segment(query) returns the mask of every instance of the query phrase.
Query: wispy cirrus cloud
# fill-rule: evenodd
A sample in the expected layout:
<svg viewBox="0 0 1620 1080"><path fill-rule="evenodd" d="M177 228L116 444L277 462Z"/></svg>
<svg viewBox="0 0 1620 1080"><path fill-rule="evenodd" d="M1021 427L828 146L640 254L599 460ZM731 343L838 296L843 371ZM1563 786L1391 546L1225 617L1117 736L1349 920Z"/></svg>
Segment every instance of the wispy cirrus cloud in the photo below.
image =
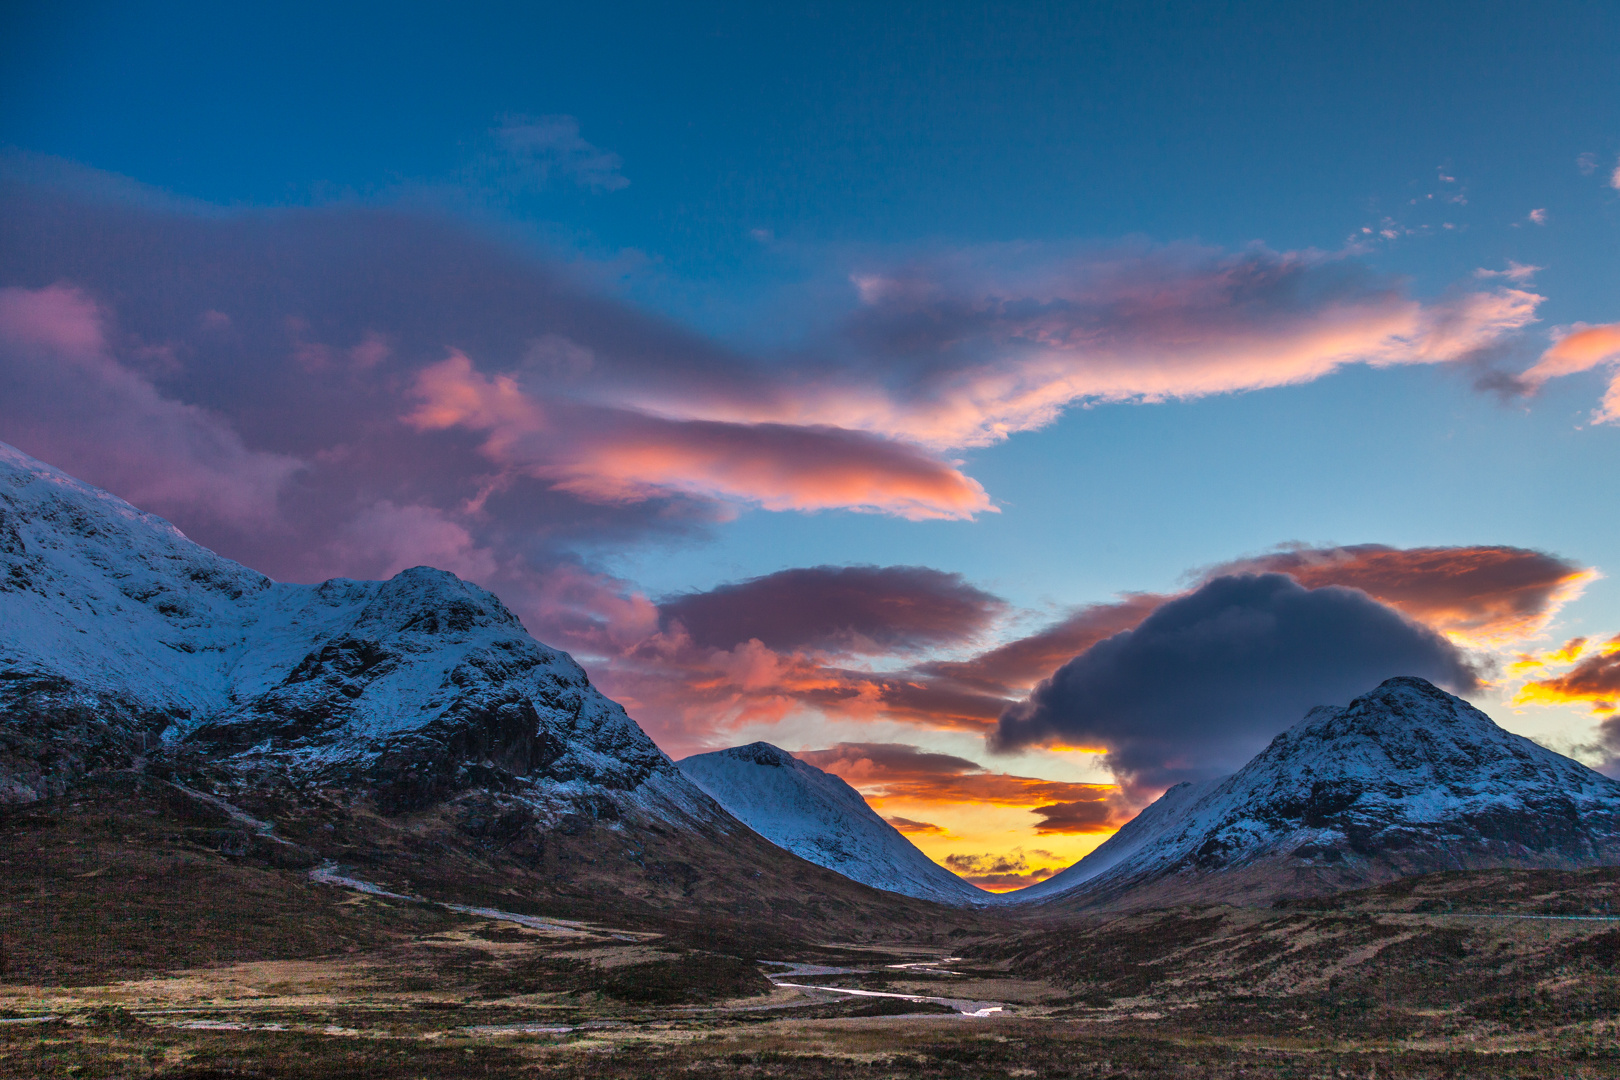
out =
<svg viewBox="0 0 1620 1080"><path fill-rule="evenodd" d="M582 188L605 193L629 187L630 181L622 173L623 161L619 155L596 146L582 137L578 120L567 114L539 115L510 114L503 116L489 133L495 148L477 157L468 171L475 181L512 190L542 190L560 177Z"/></svg>

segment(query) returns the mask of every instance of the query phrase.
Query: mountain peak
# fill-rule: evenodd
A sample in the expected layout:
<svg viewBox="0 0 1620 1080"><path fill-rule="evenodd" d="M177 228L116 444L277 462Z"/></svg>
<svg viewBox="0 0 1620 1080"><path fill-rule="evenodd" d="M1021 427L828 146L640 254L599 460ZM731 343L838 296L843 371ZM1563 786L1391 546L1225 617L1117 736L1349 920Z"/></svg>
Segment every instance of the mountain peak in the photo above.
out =
<svg viewBox="0 0 1620 1080"><path fill-rule="evenodd" d="M358 777L392 808L417 806L473 787L505 791L555 815L607 800L679 819L717 813L618 705L600 694L572 658L535 640L495 595L446 571L418 565L382 582L334 578L318 585L278 583L190 541L170 523L0 443L0 671L0 801L29 802L59 790L80 771L133 758L158 744L189 744L246 769L266 767L312 777ZM71 753L34 753L52 742L75 747Z"/></svg>
<svg viewBox="0 0 1620 1080"><path fill-rule="evenodd" d="M1194 790L1174 788L1085 860L1046 883L1039 897L1085 897L1097 903L1165 902L1178 899L1263 898L1280 894L1322 892L1436 870L1506 866L1573 868L1620 859L1620 784L1573 760L1501 728L1474 706L1420 678L1404 676L1388 680L1342 707L1317 706L1234 775Z"/></svg>
<svg viewBox="0 0 1620 1080"><path fill-rule="evenodd" d="M956 904L985 904L996 900L932 861L902 834L873 811L860 794L845 781L796 758L770 743L758 742L688 757L677 763L678 768L725 809L762 836L809 861L873 887L916 897Z"/></svg>
<svg viewBox="0 0 1620 1080"><path fill-rule="evenodd" d="M790 768L799 762L797 758L782 749L764 741L758 741L748 744L713 752L729 758L768 767Z"/></svg>

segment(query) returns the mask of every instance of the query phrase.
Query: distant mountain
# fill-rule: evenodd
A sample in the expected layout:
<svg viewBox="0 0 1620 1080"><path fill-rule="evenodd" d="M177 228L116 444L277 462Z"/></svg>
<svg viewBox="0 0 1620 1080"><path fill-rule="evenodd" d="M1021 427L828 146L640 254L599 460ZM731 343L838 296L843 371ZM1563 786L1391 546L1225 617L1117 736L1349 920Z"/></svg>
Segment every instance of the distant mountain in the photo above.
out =
<svg viewBox="0 0 1620 1080"><path fill-rule="evenodd" d="M683 773L731 813L763 837L809 861L876 888L953 904L988 904L999 898L975 887L930 860L903 835L871 809L859 793L839 777L824 772L767 743L756 743L688 757L676 763Z"/></svg>
<svg viewBox="0 0 1620 1080"><path fill-rule="evenodd" d="M1571 868L1620 862L1620 783L1498 726L1477 708L1419 678L1399 676L1341 708L1319 706L1232 776L1198 787L1182 785L1172 789L1096 851L1061 874L1009 898L1070 908L1137 907L1205 900L1257 902L1280 896L1324 893L1432 871L1502 867Z"/></svg>
<svg viewBox="0 0 1620 1080"><path fill-rule="evenodd" d="M281 584L193 543L171 524L0 443L0 805L61 806L61 797L79 790L130 790L220 828L198 840L231 855L252 849L290 866L328 860L434 895L545 896L593 911L707 913L703 925L835 926L846 939L872 926L938 923L936 905L878 892L793 856L751 832L684 776L620 706L600 693L570 656L536 641L494 594L443 571L418 566L383 582L336 579L317 585ZM225 836L244 821L265 831L266 841Z"/></svg>

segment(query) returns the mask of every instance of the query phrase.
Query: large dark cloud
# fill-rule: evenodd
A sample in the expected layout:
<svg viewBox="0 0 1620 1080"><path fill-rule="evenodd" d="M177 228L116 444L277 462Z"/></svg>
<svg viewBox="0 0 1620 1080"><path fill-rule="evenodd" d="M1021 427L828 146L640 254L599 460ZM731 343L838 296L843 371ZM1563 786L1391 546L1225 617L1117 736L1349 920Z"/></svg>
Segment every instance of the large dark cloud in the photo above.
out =
<svg viewBox="0 0 1620 1080"><path fill-rule="evenodd" d="M680 595L660 603L660 616L668 623L680 622L697 644L725 648L754 639L773 649L811 648L882 652L956 643L980 633L1006 606L998 598L966 583L960 575L917 566L820 566L790 569L702 592Z"/></svg>
<svg viewBox="0 0 1620 1080"><path fill-rule="evenodd" d="M1283 574L1223 576L1161 606L1137 627L1101 641L1063 665L1028 698L1004 712L991 742L1000 751L1049 742L1106 748L1108 764L1126 786L1144 791L1232 770L1315 705L1341 703L1395 675L1418 675L1461 692L1477 688L1477 678L1456 648L1435 632L1410 621L1359 591L1335 586L1308 589Z"/></svg>

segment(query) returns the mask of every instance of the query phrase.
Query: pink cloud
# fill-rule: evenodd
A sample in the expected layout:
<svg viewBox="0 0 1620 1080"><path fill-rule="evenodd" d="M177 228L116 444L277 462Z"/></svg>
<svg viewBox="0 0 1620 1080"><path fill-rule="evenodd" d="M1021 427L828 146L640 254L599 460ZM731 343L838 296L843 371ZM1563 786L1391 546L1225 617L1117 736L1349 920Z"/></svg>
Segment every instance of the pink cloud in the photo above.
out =
<svg viewBox="0 0 1620 1080"><path fill-rule="evenodd" d="M1620 322L1600 325L1576 324L1544 352L1536 364L1520 376L1521 381L1533 389L1538 389L1551 379L1609 366L1617 367L1600 406L1591 417L1595 423L1620 423Z"/></svg>
<svg viewBox="0 0 1620 1080"><path fill-rule="evenodd" d="M593 502L639 502L670 492L757 505L769 510L851 509L885 513L913 520L936 518L965 519L994 509L981 485L950 465L915 447L862 432L828 427L670 420L627 411L577 408L552 419L514 376L480 374L465 354L455 350L446 360L421 370L415 384L421 404L404 418L419 431L461 427L486 434L481 450L500 466L519 468L561 490Z"/></svg>
<svg viewBox="0 0 1620 1080"><path fill-rule="evenodd" d="M103 311L86 295L71 286L59 285L38 289L0 288L0 427L8 441L71 472L91 475L145 509L183 520L214 520L237 526L262 527L276 522L278 496L302 463L289 455L249 450L224 419L205 409L166 397L143 375L121 364L112 354L105 336Z"/></svg>
<svg viewBox="0 0 1620 1080"><path fill-rule="evenodd" d="M897 628L855 619L846 642L832 635L729 642L681 632L631 583L600 572L589 560L665 538L697 536L739 505L798 511L855 509L915 518L963 519L992 509L988 494L944 448L995 441L1085 402L1153 401L1303 381L1352 363L1435 363L1501 340L1534 316L1535 294L1502 288L1428 302L1350 260L1315 255L1141 247L1053 258L1029 249L980 251L861 273L861 306L788 357L750 356L631 307L593 287L589 273L494 243L449 221L347 206L266 214L229 213L11 185L0 188L0 281L74 283L6 291L0 318L0 437L173 519L200 541L283 580L382 575L418 562L444 566L498 591L538 637L573 652L670 747L701 748L717 730L808 711L976 731L992 726L1009 701L1077 652L1139 622L1165 598L1140 596L1075 612L1037 633L961 661L920 665L907 643L951 622L937 612ZM971 611L960 626L991 632Z"/></svg>
<svg viewBox="0 0 1620 1080"><path fill-rule="evenodd" d="M968 255L853 278L863 305L843 328L844 348L859 359L858 370L886 372L878 379L832 366L776 388L695 387L646 393L634 385L602 391L605 397L672 417L830 425L864 430L938 449L991 444L1013 433L1045 426L1073 404L1168 401L1309 382L1352 364L1383 366L1439 363L1461 359L1508 337L1533 321L1541 296L1516 288L1469 292L1426 303L1346 260L1312 253L1277 253L1258 248L1232 255L1191 246L1089 254L1031 269L998 269Z"/></svg>
<svg viewBox="0 0 1620 1080"><path fill-rule="evenodd" d="M385 499L357 511L329 547L328 555L344 566L348 574L379 579L388 578L408 568L425 565L447 570L472 581L485 582L494 580L499 567L494 552L480 545L468 528L438 508L418 505L399 506Z"/></svg>

